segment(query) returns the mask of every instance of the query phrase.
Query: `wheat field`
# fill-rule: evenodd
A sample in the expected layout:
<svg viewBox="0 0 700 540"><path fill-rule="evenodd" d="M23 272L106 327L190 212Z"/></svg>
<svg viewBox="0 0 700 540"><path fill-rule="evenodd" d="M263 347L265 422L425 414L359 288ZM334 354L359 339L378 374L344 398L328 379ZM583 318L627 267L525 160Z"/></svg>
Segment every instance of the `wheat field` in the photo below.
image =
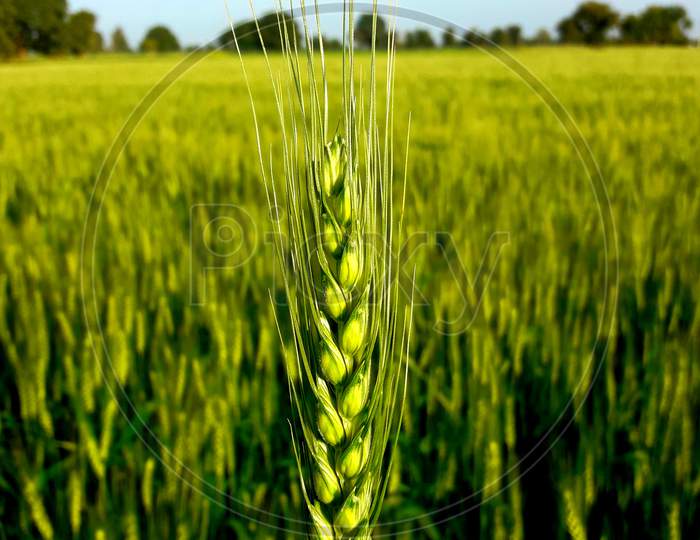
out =
<svg viewBox="0 0 700 540"><path fill-rule="evenodd" d="M511 54L550 89L588 143L606 190L595 189L573 141L546 101L501 62L480 51L399 52L396 75L395 177L406 177L404 286L415 272L416 293L406 406L396 460L376 537L474 538L696 538L700 536L700 286L700 57L695 49L653 48L585 49L561 47L514 50ZM70 60L30 60L0 66L0 538L297 538L307 528L288 422L293 414L287 383L284 345L277 334L272 304L283 305L284 292L269 234L274 231L260 177L254 129L240 68L234 56L218 53L187 61L183 74L147 96L184 56L108 56ZM266 158L276 153L277 117L263 57L247 55L246 64L255 93ZM407 170L405 148L409 112L413 117ZM338 61L329 75L339 81ZM283 321L282 338L292 339Z"/></svg>

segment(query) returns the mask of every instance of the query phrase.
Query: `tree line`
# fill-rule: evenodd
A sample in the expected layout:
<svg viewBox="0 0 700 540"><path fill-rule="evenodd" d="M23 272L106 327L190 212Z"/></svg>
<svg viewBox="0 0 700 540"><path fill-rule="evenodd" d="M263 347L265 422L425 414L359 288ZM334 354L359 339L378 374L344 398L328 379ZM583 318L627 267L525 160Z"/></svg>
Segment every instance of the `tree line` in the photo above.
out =
<svg viewBox="0 0 700 540"><path fill-rule="evenodd" d="M472 29L461 35L453 28L444 29L439 44L429 29L419 28L397 36L397 45L402 48L467 47L496 45L503 46L568 44L639 44L684 45L690 44L691 40L687 33L693 25L684 7L678 6L649 6L639 14L621 15L607 4L598 2L584 2L570 15L557 24L557 35L553 36L547 29L541 29L530 37L525 37L522 27L516 24L495 28L488 32ZM267 49L276 50L282 48L277 14L268 14L257 22ZM242 50L260 50L261 46L255 23L251 21L234 28ZM369 48L372 44L373 19L371 15L361 15L355 25L355 40L360 47ZM385 47L389 32L385 21L380 17L377 22L377 47ZM289 35L299 36L299 26L285 14L280 20L284 21ZM227 30L218 40L219 47L233 48L233 34ZM339 49L343 46L338 39L324 37L323 44L326 49ZM312 41L317 48L320 42L316 36Z"/></svg>
<svg viewBox="0 0 700 540"><path fill-rule="evenodd" d="M689 45L692 41L687 32L692 28L692 22L683 6L665 6L651 5L638 14L622 15L606 3L590 1L580 4L573 13L562 20L556 26L556 37L546 29L541 29L530 37L525 37L521 27L517 24L495 28L488 32L472 29L460 36L454 29L446 29L442 36L442 47L503 45L504 46L570 44L602 45L607 44L632 44ZM419 29L404 35L402 44L406 47L430 48L437 46L430 31Z"/></svg>
<svg viewBox="0 0 700 540"><path fill-rule="evenodd" d="M635 44L685 45L692 42L687 34L693 24L683 6L650 6L640 13L623 16L607 4L596 2L587 2L580 5L574 13L557 24L560 41L568 43L601 44L608 42L615 42Z"/></svg>
<svg viewBox="0 0 700 540"><path fill-rule="evenodd" d="M80 55L105 51L120 52L132 52L131 47L122 29L117 27L111 35L109 43L105 43L103 37L96 29L97 17L94 13L83 9L69 14L67 0L0 0L0 57L9 57L22 56L30 52L49 55L66 54ZM155 26L147 31L138 48L141 52L164 52L180 50L180 45L174 33L164 26Z"/></svg>
<svg viewBox="0 0 700 540"><path fill-rule="evenodd" d="M546 28L527 38L518 24L495 28L488 33L473 29L461 35L453 29L446 29L441 36L441 43L437 43L433 33L426 29L420 28L398 35L397 45L404 48L420 48L499 45L504 46L564 44L644 44L685 45L691 42L688 32L693 24L683 6L665 6L651 5L638 14L622 15L606 3L590 1L580 4L576 10L557 24L555 37ZM108 51L125 53L133 51L122 29L115 29L107 45L96 27L97 17L86 9L69 14L66 0L0 0L0 57L21 56L29 52L44 54L73 54L78 55ZM159 25L151 28L146 32L137 49L142 52L168 52L181 50L181 46L175 34L165 26ZM258 21L266 46L271 50L279 50L282 45L277 14L268 14ZM261 49L256 26L252 20L238 25L235 29L242 50ZM370 47L372 38L372 16L363 14L357 21L355 38L360 47ZM377 27L377 46L385 46L388 34L387 23L380 17ZM285 22L289 36L296 40L300 34L299 25L287 15L280 15ZM218 45L223 48L232 48L232 33L228 31L219 36ZM340 49L342 45L338 39L324 37L323 42L326 49ZM314 41L318 47L319 41L317 36Z"/></svg>

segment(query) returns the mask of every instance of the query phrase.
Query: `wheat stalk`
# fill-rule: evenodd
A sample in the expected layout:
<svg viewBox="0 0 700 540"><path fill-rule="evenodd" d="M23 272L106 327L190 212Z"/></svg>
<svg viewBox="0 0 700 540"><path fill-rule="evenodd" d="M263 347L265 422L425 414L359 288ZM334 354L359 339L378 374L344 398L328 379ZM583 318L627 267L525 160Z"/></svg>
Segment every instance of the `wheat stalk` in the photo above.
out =
<svg viewBox="0 0 700 540"><path fill-rule="evenodd" d="M353 1L345 6L344 23L342 121L336 133L329 133L329 102L326 60L321 37L318 54L313 49L306 4L300 1L306 59L301 56L292 25L286 15L277 15L289 76L287 88L275 78L266 53L282 131L285 198L289 216L285 232L278 221L277 252L283 268L292 332L292 369L288 370L290 394L299 416L292 434L305 499L312 519L311 536L323 538L369 537L376 524L386 489L405 398L407 364L400 361L408 348L411 305L399 316L398 280L392 279L394 233L392 195L393 159L393 83L395 60L395 26L387 41L386 114L380 127L376 69L376 2L373 9L375 25L368 88L356 95L356 68L353 41ZM241 59L255 118L259 155L270 207L278 206L278 191L270 165L269 176L263 159L254 102ZM315 3L316 27L321 36L318 7Z"/></svg>

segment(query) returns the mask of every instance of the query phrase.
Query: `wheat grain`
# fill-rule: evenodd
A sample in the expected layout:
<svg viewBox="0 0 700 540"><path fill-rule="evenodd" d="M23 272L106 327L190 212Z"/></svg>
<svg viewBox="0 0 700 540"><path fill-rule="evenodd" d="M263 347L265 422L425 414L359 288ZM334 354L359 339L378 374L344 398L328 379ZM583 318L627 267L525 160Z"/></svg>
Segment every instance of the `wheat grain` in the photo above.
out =
<svg viewBox="0 0 700 540"><path fill-rule="evenodd" d="M71 528L74 534L79 532L81 524L81 515L83 502L82 498L83 494L83 488L80 476L77 470L73 470L69 475L68 485L69 505L69 511Z"/></svg>
<svg viewBox="0 0 700 540"><path fill-rule="evenodd" d="M137 515L133 512L129 512L124 518L123 523L123 528L124 536L125 540L139 540L139 523Z"/></svg>
<svg viewBox="0 0 700 540"><path fill-rule="evenodd" d="M142 502L147 515L151 513L153 509L153 478L155 467L155 462L154 458L149 458L146 462L144 469L141 494Z"/></svg>
<svg viewBox="0 0 700 540"><path fill-rule="evenodd" d="M586 531L584 523L580 514L578 506L573 493L571 489L564 489L564 509L566 526L569 533L573 540L586 540Z"/></svg>
<svg viewBox="0 0 700 540"><path fill-rule="evenodd" d="M672 504L670 511L668 513L668 538L671 540L681 540L681 519L680 504L676 499Z"/></svg>
<svg viewBox="0 0 700 540"><path fill-rule="evenodd" d="M33 479L25 476L22 487L25 499L30 510L32 519L43 540L52 540L54 537L53 527L45 509L43 502L36 483Z"/></svg>

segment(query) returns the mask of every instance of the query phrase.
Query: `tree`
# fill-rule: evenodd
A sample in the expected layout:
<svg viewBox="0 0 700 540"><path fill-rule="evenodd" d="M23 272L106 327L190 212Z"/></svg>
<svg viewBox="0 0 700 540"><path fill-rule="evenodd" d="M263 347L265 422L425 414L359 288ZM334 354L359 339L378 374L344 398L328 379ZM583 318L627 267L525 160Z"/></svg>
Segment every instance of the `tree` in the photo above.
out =
<svg viewBox="0 0 700 540"><path fill-rule="evenodd" d="M355 26L355 38L360 47L368 48L372 47L374 20L374 16L370 14L365 14L360 16ZM387 47L388 32L386 23L382 17L377 16L376 25L376 46L378 49Z"/></svg>
<svg viewBox="0 0 700 540"><path fill-rule="evenodd" d="M487 43L485 38L485 34L478 29L473 28L465 33L463 40L464 46L469 47L483 47Z"/></svg>
<svg viewBox="0 0 700 540"><path fill-rule="evenodd" d="M8 58L14 56L17 51L17 44L19 35L16 18L16 9L14 3L11 1L0 0L0 58Z"/></svg>
<svg viewBox="0 0 700 540"><path fill-rule="evenodd" d="M342 43L339 39L335 38L331 38L323 35L323 43L324 51L335 51L342 50ZM313 46L315 51L320 51L320 45L318 36L314 36L312 40Z"/></svg>
<svg viewBox="0 0 700 540"><path fill-rule="evenodd" d="M518 25L509 25L505 30L507 38L507 44L513 46L517 46L521 45L522 41L522 28Z"/></svg>
<svg viewBox="0 0 700 540"><path fill-rule="evenodd" d="M63 43L65 36L65 20L67 12L67 5L66 0L13 0L15 9L17 41L17 48L18 52L30 50L47 54L59 52L63 49Z"/></svg>
<svg viewBox="0 0 700 540"><path fill-rule="evenodd" d="M489 39L493 44L501 46L519 46L522 42L522 30L520 26L516 25L511 25L503 29L499 27L493 29L489 35Z"/></svg>
<svg viewBox="0 0 700 540"><path fill-rule="evenodd" d="M435 47L435 43L431 34L427 29L417 29L412 32L407 33L404 40L404 46L407 48L415 48L426 49Z"/></svg>
<svg viewBox="0 0 700 540"><path fill-rule="evenodd" d="M557 31L559 35L559 42L564 43L583 43L583 37L578 27L572 18L566 18L559 22L557 26Z"/></svg>
<svg viewBox="0 0 700 540"><path fill-rule="evenodd" d="M619 14L606 4L591 1L581 4L573 14L560 22L557 28L561 41L565 43L584 43L592 45L600 44L606 41L609 31L618 24Z"/></svg>
<svg viewBox="0 0 700 540"><path fill-rule="evenodd" d="M180 45L175 35L165 26L159 25L148 30L141 43L140 48L141 52L172 52L180 50Z"/></svg>
<svg viewBox="0 0 700 540"><path fill-rule="evenodd" d="M620 24L621 40L626 43L643 43L644 38L638 15L628 15L622 20Z"/></svg>
<svg viewBox="0 0 700 540"><path fill-rule="evenodd" d="M300 33L296 20L286 13L269 13L258 19L257 27L254 20L244 22L234 27L237 41L241 50L262 50L260 36L267 50L283 50L283 40L282 36L286 35L292 43L298 43ZM223 49L235 50L232 30L228 30L219 37L219 44ZM260 30L260 35L258 35L258 26Z"/></svg>
<svg viewBox="0 0 700 540"><path fill-rule="evenodd" d="M93 35L92 42L92 48L91 52L104 52L104 41L103 37L101 33L96 30Z"/></svg>
<svg viewBox="0 0 700 540"><path fill-rule="evenodd" d="M131 49L127 39L121 27L117 27L111 35L111 39L110 50L116 53L127 53L131 52Z"/></svg>
<svg viewBox="0 0 700 540"><path fill-rule="evenodd" d="M96 17L93 13L83 10L72 14L69 16L65 26L65 32L64 45L70 53L81 55L90 52L97 52L102 50L102 36L95 30L96 22Z"/></svg>
<svg viewBox="0 0 700 540"><path fill-rule="evenodd" d="M442 43L443 47L447 48L451 48L456 46L457 42L457 34L455 29L451 27L444 29L442 37Z"/></svg>
<svg viewBox="0 0 700 540"><path fill-rule="evenodd" d="M552 42L552 37L549 31L545 28L541 28L530 41L532 44L539 45L550 45Z"/></svg>
<svg viewBox="0 0 700 540"><path fill-rule="evenodd" d="M673 44L677 45L686 44L691 41L685 32L691 28L692 23L684 7L678 6L650 6L638 16L632 15L624 18L620 26L622 42L637 43Z"/></svg>
<svg viewBox="0 0 700 540"><path fill-rule="evenodd" d="M506 44L507 36L506 31L499 27L496 27L490 32L489 37L490 43L501 46Z"/></svg>

